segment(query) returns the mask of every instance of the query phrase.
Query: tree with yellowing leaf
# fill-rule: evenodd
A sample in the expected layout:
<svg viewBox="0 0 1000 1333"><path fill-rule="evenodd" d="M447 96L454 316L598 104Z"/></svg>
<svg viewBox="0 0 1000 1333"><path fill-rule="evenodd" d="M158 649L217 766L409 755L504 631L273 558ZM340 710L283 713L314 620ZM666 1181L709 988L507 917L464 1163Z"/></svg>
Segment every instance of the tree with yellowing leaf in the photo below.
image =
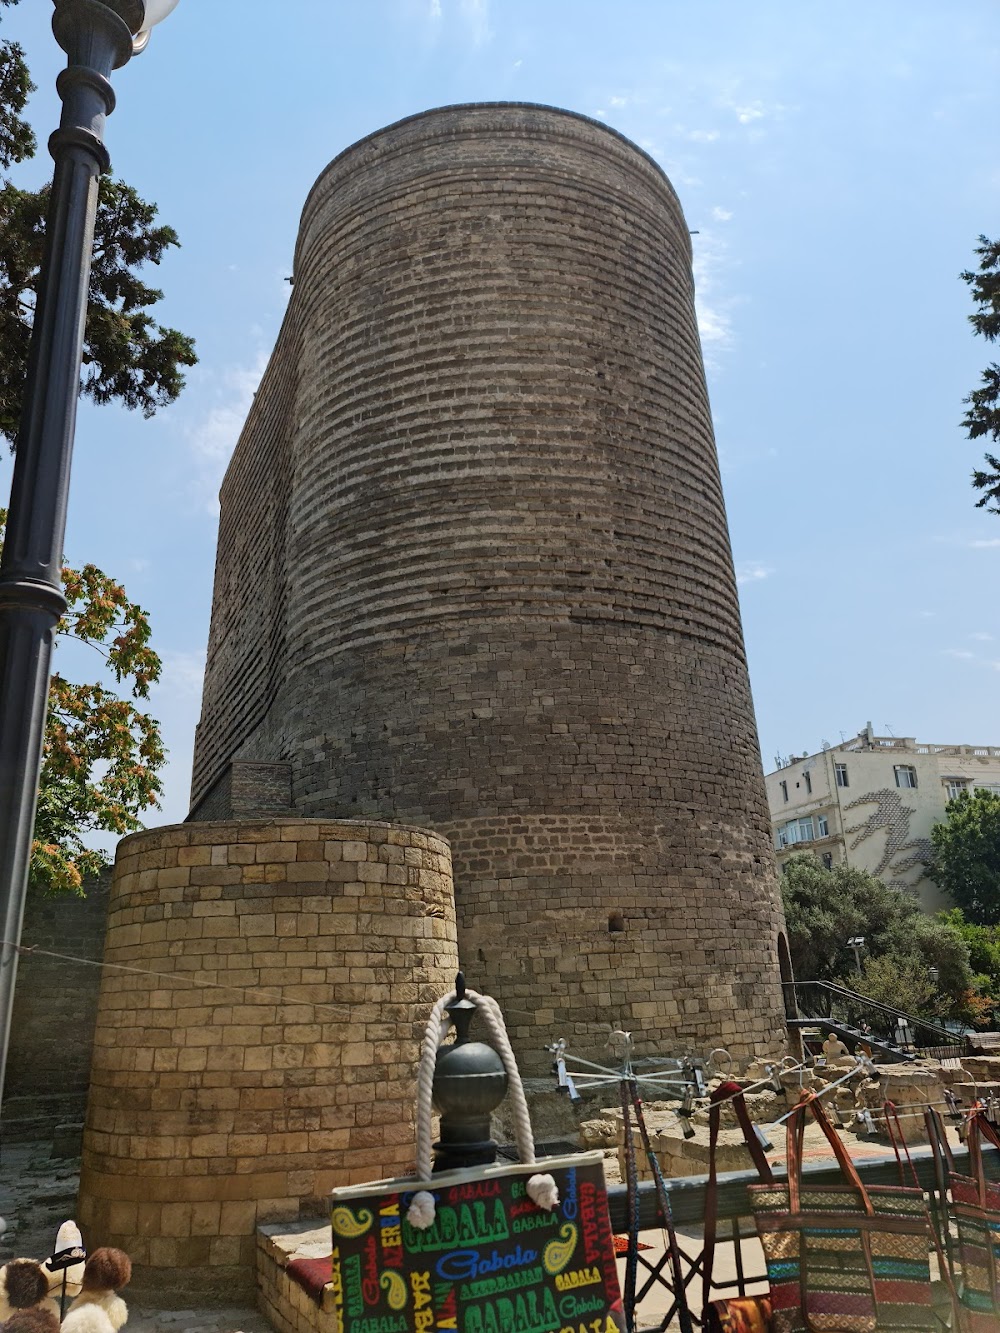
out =
<svg viewBox="0 0 1000 1333"><path fill-rule="evenodd" d="M147 614L128 598L124 588L93 564L77 569L63 567L62 582L68 605L57 632L60 636L87 644L103 656L106 670L123 691L101 683L74 684L58 671L51 678L41 780L30 871L31 885L48 891L69 890L82 893L83 880L106 864L102 853L86 847L86 835L100 831L123 835L140 827L139 813L156 805L161 788L158 772L166 758L157 722L132 701L146 699L161 670L161 660L149 645L150 629ZM3 533L4 511L0 511L0 540Z"/></svg>

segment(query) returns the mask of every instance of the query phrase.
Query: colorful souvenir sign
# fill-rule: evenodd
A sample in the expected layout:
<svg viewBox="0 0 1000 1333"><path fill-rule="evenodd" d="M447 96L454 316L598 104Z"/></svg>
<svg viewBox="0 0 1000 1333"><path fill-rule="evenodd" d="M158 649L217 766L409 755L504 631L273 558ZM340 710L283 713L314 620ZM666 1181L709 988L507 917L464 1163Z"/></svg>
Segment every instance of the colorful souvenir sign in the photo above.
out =
<svg viewBox="0 0 1000 1333"><path fill-rule="evenodd" d="M426 1184L404 1179L332 1191L333 1279L337 1302L338 1333L536 1333L621 1333L625 1329L600 1151L524 1165L479 1168L442 1174ZM540 1208L527 1196L526 1181L537 1171L554 1176L561 1200L552 1212ZM410 1200L418 1189L430 1189L437 1203L434 1224L425 1230L413 1229L405 1219Z"/></svg>

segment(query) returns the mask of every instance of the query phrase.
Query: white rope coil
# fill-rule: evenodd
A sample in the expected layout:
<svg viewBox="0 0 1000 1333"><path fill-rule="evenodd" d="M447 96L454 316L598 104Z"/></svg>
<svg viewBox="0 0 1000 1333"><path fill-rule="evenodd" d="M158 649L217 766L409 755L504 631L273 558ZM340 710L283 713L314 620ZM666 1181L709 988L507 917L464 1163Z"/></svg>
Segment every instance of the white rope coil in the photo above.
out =
<svg viewBox="0 0 1000 1333"><path fill-rule="evenodd" d="M454 991L440 998L432 1008L422 1044L417 1078L416 1161L418 1178L430 1182L433 1167L431 1126L433 1107L433 1082L438 1049L443 1043L450 1025L445 1007L458 997ZM485 1021L490 1037L507 1073L514 1118L515 1139L520 1161L528 1166L536 1162L533 1134L523 1087L500 1007L494 999L467 988L463 997L474 1003ZM528 1195L538 1206L551 1211L559 1202L558 1190L552 1175L536 1174L530 1177L526 1186ZM433 1224L435 1213L434 1195L423 1189L414 1195L407 1213L407 1222L416 1229L425 1229Z"/></svg>

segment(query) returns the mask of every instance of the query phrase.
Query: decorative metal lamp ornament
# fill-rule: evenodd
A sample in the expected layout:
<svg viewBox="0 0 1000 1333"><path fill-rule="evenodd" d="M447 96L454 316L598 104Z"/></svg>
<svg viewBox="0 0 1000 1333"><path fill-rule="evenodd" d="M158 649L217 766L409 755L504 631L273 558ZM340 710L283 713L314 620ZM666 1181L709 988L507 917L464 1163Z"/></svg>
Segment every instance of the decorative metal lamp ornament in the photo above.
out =
<svg viewBox="0 0 1000 1333"><path fill-rule="evenodd" d="M456 978L456 997L445 1007L456 1033L454 1043L439 1049L433 1081L433 1104L441 1116L439 1142L434 1145L436 1172L495 1163L498 1147L489 1134L491 1114L503 1101L508 1087L508 1077L499 1054L486 1043L469 1039L469 1029L477 1007L465 997L465 979L461 971Z"/></svg>
<svg viewBox="0 0 1000 1333"><path fill-rule="evenodd" d="M177 4L179 0L146 0L144 17L141 29L135 35L133 41L133 54L137 55L144 51L149 41L152 27L160 22L170 14Z"/></svg>

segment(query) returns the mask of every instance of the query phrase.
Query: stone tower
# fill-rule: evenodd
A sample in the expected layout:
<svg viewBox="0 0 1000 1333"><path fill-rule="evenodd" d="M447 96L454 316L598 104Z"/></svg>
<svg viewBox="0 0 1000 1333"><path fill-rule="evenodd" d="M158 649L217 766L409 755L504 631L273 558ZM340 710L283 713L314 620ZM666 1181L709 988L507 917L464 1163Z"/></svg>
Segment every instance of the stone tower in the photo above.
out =
<svg viewBox="0 0 1000 1333"><path fill-rule="evenodd" d="M647 1052L727 1045L735 1054L761 1050L784 1025L776 956L781 917L731 553L695 316L689 231L671 184L650 157L603 124L547 107L499 104L450 107L410 118L353 145L323 172L304 206L288 314L224 483L211 635L193 782L192 820L294 813L302 817L383 819L427 826L451 840L461 955L472 984L497 995L528 1070L540 1068L542 1042L564 1036L581 1053L601 1050L609 1022L629 1026Z"/></svg>

